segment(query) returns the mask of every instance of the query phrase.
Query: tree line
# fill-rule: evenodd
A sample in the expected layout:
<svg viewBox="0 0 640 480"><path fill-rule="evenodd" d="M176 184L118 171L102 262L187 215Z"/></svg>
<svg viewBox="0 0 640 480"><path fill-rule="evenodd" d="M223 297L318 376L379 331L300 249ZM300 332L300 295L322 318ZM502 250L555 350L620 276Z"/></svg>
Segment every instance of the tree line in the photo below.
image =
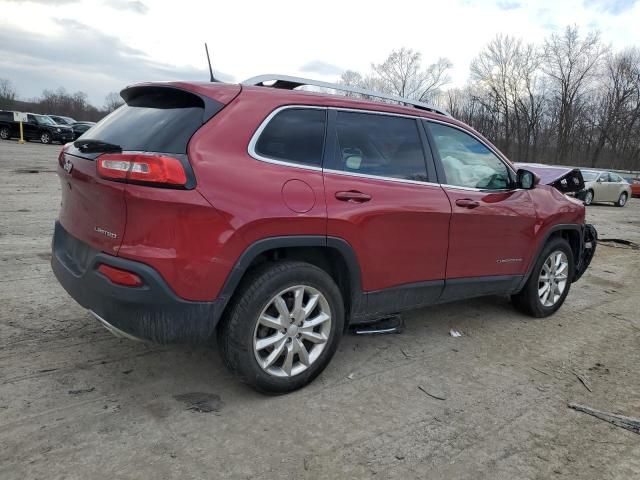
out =
<svg viewBox="0 0 640 480"><path fill-rule="evenodd" d="M104 104L101 108L97 108L89 102L87 94L80 91L73 93L69 93L62 87L55 90L45 89L39 98L26 101L19 99L16 88L9 79L0 79L0 110L14 110L33 113L66 116L73 118L79 121L97 121L123 104L121 97L115 92L109 93L105 98Z"/></svg>
<svg viewBox="0 0 640 480"><path fill-rule="evenodd" d="M463 87L443 88L450 83L451 62L446 57L424 67L419 53L405 48L393 51L382 64L373 64L369 73L346 71L340 79L340 83L384 92L431 103L449 112L456 118L470 125L492 141L510 158L515 161L630 170L640 170L640 51L636 46L617 51L604 44L598 32L581 33L577 26L568 26L561 32L553 33L537 46L510 35L498 35L486 45L472 61L469 79Z"/></svg>

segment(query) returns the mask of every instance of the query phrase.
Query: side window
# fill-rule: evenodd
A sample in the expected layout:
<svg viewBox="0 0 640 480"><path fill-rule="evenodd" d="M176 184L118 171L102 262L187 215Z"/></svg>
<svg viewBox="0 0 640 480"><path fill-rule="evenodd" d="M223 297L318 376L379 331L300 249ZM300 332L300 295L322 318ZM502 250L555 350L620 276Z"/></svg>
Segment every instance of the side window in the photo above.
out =
<svg viewBox="0 0 640 480"><path fill-rule="evenodd" d="M610 173L610 182L621 182L622 180L622 178L616 174L612 173Z"/></svg>
<svg viewBox="0 0 640 480"><path fill-rule="evenodd" d="M446 177L446 183L450 185L488 190L499 190L509 188L511 183L508 168L490 149L470 135L456 128L430 122L429 127L435 142L435 146L439 153Z"/></svg>
<svg viewBox="0 0 640 480"><path fill-rule="evenodd" d="M610 176L608 172L603 172L598 179L598 182L609 182L610 180Z"/></svg>
<svg viewBox="0 0 640 480"><path fill-rule="evenodd" d="M338 111L336 123L335 168L347 172L420 181L427 181L426 163L416 120L409 118L386 115Z"/></svg>
<svg viewBox="0 0 640 480"><path fill-rule="evenodd" d="M29 123L37 123L34 115L28 114L27 118Z"/></svg>
<svg viewBox="0 0 640 480"><path fill-rule="evenodd" d="M272 159L314 166L321 167L326 119L326 109L316 109L291 108L282 111L275 115L263 130L255 146L255 150L259 155Z"/></svg>

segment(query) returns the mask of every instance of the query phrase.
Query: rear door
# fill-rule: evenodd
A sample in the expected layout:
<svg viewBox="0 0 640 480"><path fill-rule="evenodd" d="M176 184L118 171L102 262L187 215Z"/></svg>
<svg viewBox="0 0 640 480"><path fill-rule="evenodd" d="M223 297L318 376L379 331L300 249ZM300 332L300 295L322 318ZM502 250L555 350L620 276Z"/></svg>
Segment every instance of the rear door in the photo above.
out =
<svg viewBox="0 0 640 480"><path fill-rule="evenodd" d="M426 122L434 152L439 175L452 206L448 257L446 270L447 290L452 279L475 279L480 284L486 281L490 292L493 280L498 287L502 280L499 276L518 276L524 274L531 256L536 222L536 211L528 191L511 188L515 173L494 151L476 136L467 131L449 124L433 122ZM451 282L452 289L455 289L455 282Z"/></svg>
<svg viewBox="0 0 640 480"><path fill-rule="evenodd" d="M610 181L610 174L607 172L602 172L598 178L594 187L594 201L611 201L612 193L611 191L612 189Z"/></svg>
<svg viewBox="0 0 640 480"><path fill-rule="evenodd" d="M365 112L330 109L330 128L326 146L324 177L328 216L328 235L342 238L350 243L357 255L362 273L363 290L380 292L394 287L414 285L422 303L432 301L440 295L445 273L450 212L450 204L442 189L435 181L435 172L429 150L423 147L427 142L416 118ZM384 305L377 306L369 304L370 310L384 310ZM405 298L408 308L417 299ZM376 297L383 303L387 297L383 294Z"/></svg>

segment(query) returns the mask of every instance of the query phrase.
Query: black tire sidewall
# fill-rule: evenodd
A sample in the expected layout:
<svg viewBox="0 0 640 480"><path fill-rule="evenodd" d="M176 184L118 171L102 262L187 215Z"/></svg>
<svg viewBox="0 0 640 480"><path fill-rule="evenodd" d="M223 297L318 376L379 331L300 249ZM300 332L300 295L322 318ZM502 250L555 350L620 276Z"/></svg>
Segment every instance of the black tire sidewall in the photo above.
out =
<svg viewBox="0 0 640 480"><path fill-rule="evenodd" d="M0 127L0 132L6 132L6 136L4 136L0 134L0 139L6 140L10 139L10 130L6 127L2 127L1 129Z"/></svg>
<svg viewBox="0 0 640 480"><path fill-rule="evenodd" d="M594 195L592 190L588 190L586 195L584 204L587 205L591 205L593 202L593 195ZM589 199L589 195L590 193L591 197L589 201L587 202L588 197Z"/></svg>
<svg viewBox="0 0 640 480"><path fill-rule="evenodd" d="M322 372L336 351L344 328L344 308L341 294L336 284L326 272L312 265L300 262L277 262L262 268L253 274L241 288L240 297L248 294L251 298L238 298L231 309L223 327L219 334L219 341L227 344L220 349L223 356L232 355L233 359L225 359L233 362L232 368L244 382L265 393L277 394L286 393L300 388L309 383ZM305 371L293 377L283 378L273 376L264 371L257 362L253 349L253 339L255 328L259 315L267 304L275 295L289 287L302 284L310 286L320 291L325 297L331 310L332 323L328 341L319 358Z"/></svg>

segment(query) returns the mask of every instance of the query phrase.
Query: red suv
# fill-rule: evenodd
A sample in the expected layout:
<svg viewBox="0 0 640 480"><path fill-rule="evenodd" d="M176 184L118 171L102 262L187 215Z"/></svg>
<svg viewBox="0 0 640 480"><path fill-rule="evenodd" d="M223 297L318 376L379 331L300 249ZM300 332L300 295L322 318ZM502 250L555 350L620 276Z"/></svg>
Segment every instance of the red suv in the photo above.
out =
<svg viewBox="0 0 640 480"><path fill-rule="evenodd" d="M285 392L302 387L318 375L331 360L344 329L418 307L484 295L511 295L518 310L540 318L555 313L591 260L595 247L595 229L585 223L585 207L528 170L517 170L490 142L466 125L435 109L417 102L344 87L334 87L383 98L387 103L293 89L301 84L328 85L290 77L278 77L269 87L261 76L250 84L194 83L153 83L130 86L120 93L126 103L61 152L58 171L62 188L62 205L53 240L52 268L69 294L115 334L158 342L207 342L216 334L222 356L227 366L244 381L263 392Z"/></svg>

